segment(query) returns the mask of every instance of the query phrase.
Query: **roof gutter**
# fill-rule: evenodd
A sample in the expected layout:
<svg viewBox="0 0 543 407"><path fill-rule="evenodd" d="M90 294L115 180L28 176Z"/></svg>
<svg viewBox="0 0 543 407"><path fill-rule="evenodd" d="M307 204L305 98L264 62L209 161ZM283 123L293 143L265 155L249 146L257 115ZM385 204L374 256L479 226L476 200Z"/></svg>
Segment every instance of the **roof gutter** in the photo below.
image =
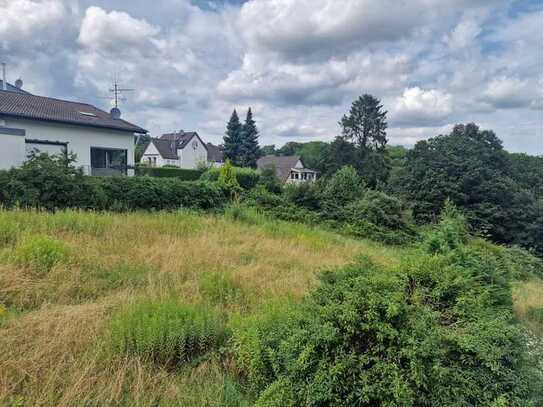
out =
<svg viewBox="0 0 543 407"><path fill-rule="evenodd" d="M0 112L0 116L4 116L35 121L42 121L54 123L68 124L76 126L96 128L106 129L125 132L133 134L147 134L149 131L138 127L133 129L129 129L111 126L91 124L65 120L59 120L44 118L40 118L31 116L9 113Z"/></svg>

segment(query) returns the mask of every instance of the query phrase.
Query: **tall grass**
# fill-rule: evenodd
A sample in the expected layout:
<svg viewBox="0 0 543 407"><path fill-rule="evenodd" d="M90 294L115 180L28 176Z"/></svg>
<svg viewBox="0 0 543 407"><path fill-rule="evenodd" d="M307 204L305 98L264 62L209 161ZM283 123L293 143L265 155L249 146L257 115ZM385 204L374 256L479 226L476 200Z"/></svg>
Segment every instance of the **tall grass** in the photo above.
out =
<svg viewBox="0 0 543 407"><path fill-rule="evenodd" d="M111 323L111 346L116 352L136 355L148 360L167 366L173 366L190 361L214 349L222 344L226 337L225 325L220 314L208 307L183 304L176 299L156 300L154 301L146 300L131 304L114 317Z"/></svg>
<svg viewBox="0 0 543 407"><path fill-rule="evenodd" d="M157 355L159 363L154 362L153 343L159 343L162 339L149 333L143 347L129 345L121 339L148 334L138 329L148 316L155 324L155 333L162 330L159 325L171 319L181 325L173 310L184 309L188 325L197 323L200 313L215 315L215 306L225 321L239 314L256 314L271 300L283 301L288 298L301 298L314 283L316 270L344 265L364 251L378 262L393 262L402 252L370 242L359 242L303 226L263 218L252 223L225 217L204 215L189 211L115 214L72 211L44 213L38 211L0 210L1 243L0 248L0 304L5 310L0 327L0 405L64 406L95 405L127 405L236 406L247 405L240 388L230 379L235 369L221 353L213 352L215 340L186 352L191 363L183 363L180 354ZM53 262L47 273L36 273L30 267L37 243L28 244L37 237L60 243L68 252ZM187 343L196 336L179 336L185 331L172 329L170 338L186 338ZM157 306L164 315L156 319L144 313ZM157 298L175 299L172 305L157 305ZM116 324L119 335L113 340L112 327ZM22 261L15 261L18 252ZM202 308L188 304L200 303Z"/></svg>

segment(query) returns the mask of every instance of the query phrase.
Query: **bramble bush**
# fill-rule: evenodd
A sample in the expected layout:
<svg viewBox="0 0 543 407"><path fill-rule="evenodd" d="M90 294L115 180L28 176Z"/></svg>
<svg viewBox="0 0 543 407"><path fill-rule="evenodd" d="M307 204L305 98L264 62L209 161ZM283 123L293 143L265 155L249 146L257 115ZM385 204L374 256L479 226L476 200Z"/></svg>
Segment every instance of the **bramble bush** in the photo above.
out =
<svg viewBox="0 0 543 407"><path fill-rule="evenodd" d="M400 267L390 268L379 266L366 259L338 271L329 271L320 276L320 285L302 304L280 312L273 310L234 328L232 343L241 378L259 406L288 406L417 405L421 406L454 405L514 406L537 405L541 401L543 377L527 347L526 336L514 318L511 305L511 291L507 274L494 269L492 252L471 248L468 240L448 249L450 233L446 231L437 235L444 238L441 253L426 253L427 244L423 244L420 251L403 261ZM440 226L447 229L450 223L460 223L462 219L450 219L445 215Z"/></svg>

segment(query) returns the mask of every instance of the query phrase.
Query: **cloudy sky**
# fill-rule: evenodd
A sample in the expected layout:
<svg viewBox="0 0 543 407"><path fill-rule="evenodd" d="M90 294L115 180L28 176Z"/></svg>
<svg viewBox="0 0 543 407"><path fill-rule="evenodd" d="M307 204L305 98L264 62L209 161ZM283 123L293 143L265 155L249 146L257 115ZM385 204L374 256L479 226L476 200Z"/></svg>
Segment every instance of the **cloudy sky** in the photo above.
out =
<svg viewBox="0 0 543 407"><path fill-rule="evenodd" d="M339 133L338 121L356 97L367 92L381 99L389 112L390 144L414 145L415 141L445 132L456 122L473 122L496 131L509 150L543 155L543 0L150 0L0 0L0 60L8 62L8 81L23 77L26 89L36 94L88 102L109 110L106 94L116 74L124 87L134 88L122 105L123 117L150 130L153 137L174 130L197 130L207 141L220 142L229 116L235 107L242 116L251 105L261 132L261 144L283 144L287 141L330 140Z"/></svg>

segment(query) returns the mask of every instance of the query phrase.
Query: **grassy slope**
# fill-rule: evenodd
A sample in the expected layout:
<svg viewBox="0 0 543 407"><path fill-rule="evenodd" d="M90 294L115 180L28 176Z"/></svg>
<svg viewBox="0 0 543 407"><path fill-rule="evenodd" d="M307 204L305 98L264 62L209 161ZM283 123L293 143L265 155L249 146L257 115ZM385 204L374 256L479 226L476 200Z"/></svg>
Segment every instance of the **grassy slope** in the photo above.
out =
<svg viewBox="0 0 543 407"><path fill-rule="evenodd" d="M301 298L314 283L315 271L340 266L363 254L380 263L395 265L406 251L367 241L354 241L335 234L298 225L264 220L249 213L242 217L243 222L225 218L187 213L114 215L70 212L51 214L0 211L0 305L8 309L0 319L0 398L0 404L43 405L101 405L105 404L214 406L235 404L228 401L237 399L228 376L232 368L229 362L214 356L177 371L167 371L134 358L115 355L104 351L108 336L108 323L113 313L122 306L138 298L176 296L190 303L204 302L221 309L227 319L242 314L256 313L267 304ZM17 262L20 250L30 236L50 236L65 243L70 255L47 273L39 272ZM535 333L543 334L543 324L529 312L534 308L543 309L543 281L534 280L515 285L516 312ZM227 276L237 295L225 296L220 285L214 286L213 275Z"/></svg>
<svg viewBox="0 0 543 407"><path fill-rule="evenodd" d="M132 357L124 357L104 352L109 318L119 307L137 298L175 295L187 302L207 302L225 312L225 318L256 312L267 303L301 298L313 284L316 271L345 264L361 254L367 254L377 262L395 264L403 251L366 241L353 241L334 234L297 225L249 218L241 222L225 218L187 213L114 215L70 212L51 214L0 211L0 302L8 311L0 320L0 349L7 350L0 352L0 404L47 405L117 404L134 405L226 405L232 392L228 377L229 365L215 356L175 372L162 370ZM29 237L42 235L52 237L65 243L70 255L47 273L38 272L17 261ZM239 295L222 298L220 287L201 283L216 272L229 277Z"/></svg>

